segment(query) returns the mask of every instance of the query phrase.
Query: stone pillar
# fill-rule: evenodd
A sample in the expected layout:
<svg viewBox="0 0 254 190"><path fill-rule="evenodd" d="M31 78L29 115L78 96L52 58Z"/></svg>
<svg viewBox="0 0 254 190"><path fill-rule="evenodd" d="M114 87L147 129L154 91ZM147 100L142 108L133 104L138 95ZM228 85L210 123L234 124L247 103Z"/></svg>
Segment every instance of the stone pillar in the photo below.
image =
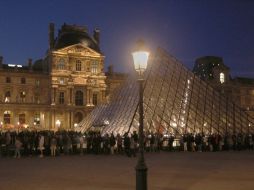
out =
<svg viewBox="0 0 254 190"><path fill-rule="evenodd" d="M90 97L89 92L90 94L90 89L87 88L86 93L86 103L87 101L86 105L89 106L90 106Z"/></svg>
<svg viewBox="0 0 254 190"><path fill-rule="evenodd" d="M51 105L55 105L56 103L56 87L53 87L51 93Z"/></svg>
<svg viewBox="0 0 254 190"><path fill-rule="evenodd" d="M105 90L102 90L101 92L102 96L101 97L101 103L102 101L104 104L105 99Z"/></svg>
<svg viewBox="0 0 254 190"><path fill-rule="evenodd" d="M72 113L73 112L69 111L69 125L70 129L73 129L73 120Z"/></svg>

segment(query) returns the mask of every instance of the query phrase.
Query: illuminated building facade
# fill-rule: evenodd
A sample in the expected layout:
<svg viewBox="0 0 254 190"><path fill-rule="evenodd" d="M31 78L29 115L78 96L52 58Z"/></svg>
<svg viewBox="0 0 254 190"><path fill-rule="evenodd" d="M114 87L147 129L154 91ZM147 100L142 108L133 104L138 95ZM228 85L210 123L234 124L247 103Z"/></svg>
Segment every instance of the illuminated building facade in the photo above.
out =
<svg viewBox="0 0 254 190"><path fill-rule="evenodd" d="M92 37L88 34L86 27L73 25L64 24L61 28L56 38L54 32L54 23L49 24L49 48L44 59L38 60L33 63L30 58L27 66L8 64L3 64L3 57L0 58L0 91L2 92L0 98L0 124L2 128L25 127L43 129L59 129L57 128L71 129L78 123L99 103L106 101L106 77L104 71L104 56L101 52L99 47L100 35L100 31L96 28Z"/></svg>
<svg viewBox="0 0 254 190"><path fill-rule="evenodd" d="M177 135L187 133L202 133L209 134L211 133L230 134L242 132L246 133L250 132L254 132L253 127L254 119L240 108L240 107L229 98L215 89L207 82L201 79L173 57L169 55L163 50L159 49L149 62L145 75L144 96L144 127L146 131L163 133L165 134L172 133ZM76 130L83 131L98 129L104 134L113 132L123 134L127 132L137 131L139 126L138 101L138 91L137 78L130 76L123 86L114 94L110 103L103 104L96 107L78 126ZM222 68L227 72L227 67ZM226 82L226 76L223 80Z"/></svg>

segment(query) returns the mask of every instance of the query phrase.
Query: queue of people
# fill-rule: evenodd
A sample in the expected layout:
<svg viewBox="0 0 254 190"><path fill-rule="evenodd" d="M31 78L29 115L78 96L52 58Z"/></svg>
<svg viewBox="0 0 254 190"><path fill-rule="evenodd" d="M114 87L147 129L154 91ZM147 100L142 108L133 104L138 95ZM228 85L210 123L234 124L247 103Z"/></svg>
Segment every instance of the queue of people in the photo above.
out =
<svg viewBox="0 0 254 190"><path fill-rule="evenodd" d="M75 155L98 154L108 154L115 155L113 154L126 155L130 157L135 157L139 146L138 142L139 138L135 130L132 134L126 133L121 136L120 134L114 135L113 133L102 135L98 132L89 132L84 134L72 131L60 131L56 132L50 131L23 131L18 133L9 131L0 133L0 157L11 157L19 158L22 156L35 156L42 157L46 156ZM240 133L231 135L227 134L223 136L218 134L210 134L206 135L200 133L196 134L188 133L176 136L171 134L149 133L144 134L144 147L146 152L173 151L190 151L195 152L212 151L242 150L246 149L250 150L254 150L254 134L244 134Z"/></svg>

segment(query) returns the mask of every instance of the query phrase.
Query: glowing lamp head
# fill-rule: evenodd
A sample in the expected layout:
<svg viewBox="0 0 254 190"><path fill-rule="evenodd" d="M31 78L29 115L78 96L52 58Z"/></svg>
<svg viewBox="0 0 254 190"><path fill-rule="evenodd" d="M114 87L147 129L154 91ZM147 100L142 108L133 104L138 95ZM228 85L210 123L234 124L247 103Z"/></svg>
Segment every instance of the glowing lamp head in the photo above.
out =
<svg viewBox="0 0 254 190"><path fill-rule="evenodd" d="M56 121L56 126L59 127L60 127L61 123L61 121L59 120Z"/></svg>
<svg viewBox="0 0 254 190"><path fill-rule="evenodd" d="M149 56L149 52L147 51L146 50L145 45L144 47L144 42L141 40L137 42L137 46L136 51L135 50L132 54L133 57L135 70L138 72L139 76L142 76L147 67L147 64Z"/></svg>

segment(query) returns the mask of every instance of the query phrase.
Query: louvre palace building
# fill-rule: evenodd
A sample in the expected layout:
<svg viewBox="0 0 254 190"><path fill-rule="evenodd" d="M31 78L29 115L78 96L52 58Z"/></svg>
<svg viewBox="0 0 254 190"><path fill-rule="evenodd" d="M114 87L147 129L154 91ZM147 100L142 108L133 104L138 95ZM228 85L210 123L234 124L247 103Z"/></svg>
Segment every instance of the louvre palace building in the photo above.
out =
<svg viewBox="0 0 254 190"><path fill-rule="evenodd" d="M63 24L55 38L55 32L54 23L49 23L49 48L44 58L34 62L30 58L26 66L10 64L5 64L2 55L0 58L0 121L1 128L9 129L15 128L50 129L55 130L59 128L67 129L71 129L78 123L98 104L105 102L108 93L123 80L123 76L118 77L115 75L110 76L112 73L112 67L110 72L104 73L104 56L101 51L99 46L100 36L100 31L96 28L92 36L88 35L87 27ZM109 74L108 81L105 74ZM110 84L105 84L110 80Z"/></svg>
<svg viewBox="0 0 254 190"><path fill-rule="evenodd" d="M138 89L136 77L134 73L124 74L114 72L112 65L105 73L104 62L105 57L100 49L100 31L95 28L93 35L89 35L87 27L63 24L56 37L54 23L49 23L49 47L44 58L34 61L30 58L26 66L4 63L4 58L0 56L0 129L15 129L23 128L43 130L73 129L84 132L88 130L101 130L103 134L112 132L121 133L136 131L139 125L138 102ZM224 63L222 58L213 56L206 56L197 59L192 71L188 70L181 62L164 50L159 48L156 52L152 53L145 75L144 92L144 127L146 131L180 134L187 132L225 133L246 132L253 132L254 122L254 79L239 77L231 78L230 69Z"/></svg>

